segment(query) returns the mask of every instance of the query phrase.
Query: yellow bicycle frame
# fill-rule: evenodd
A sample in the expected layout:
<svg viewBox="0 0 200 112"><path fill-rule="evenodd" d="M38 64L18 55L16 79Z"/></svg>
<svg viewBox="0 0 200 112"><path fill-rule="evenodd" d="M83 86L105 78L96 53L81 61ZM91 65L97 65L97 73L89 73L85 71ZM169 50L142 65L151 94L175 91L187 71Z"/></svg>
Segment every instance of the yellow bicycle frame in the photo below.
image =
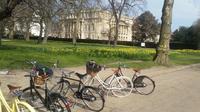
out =
<svg viewBox="0 0 200 112"><path fill-rule="evenodd" d="M5 97L4 97L2 92L0 87L0 112L2 112L2 104L4 106L6 111L9 112L20 112L18 105L19 104L20 106L20 104L25 106L26 107L31 111L29 112L36 112L34 108L32 107L27 103L23 101L21 101L17 98L16 98L11 102L12 104L12 108L10 107L5 99Z"/></svg>

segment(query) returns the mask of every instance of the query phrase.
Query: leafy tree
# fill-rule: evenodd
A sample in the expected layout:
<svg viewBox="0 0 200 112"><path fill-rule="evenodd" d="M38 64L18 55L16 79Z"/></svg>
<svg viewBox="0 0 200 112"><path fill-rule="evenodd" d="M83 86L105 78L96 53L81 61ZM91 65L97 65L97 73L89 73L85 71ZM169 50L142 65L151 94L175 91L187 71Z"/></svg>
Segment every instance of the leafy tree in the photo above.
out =
<svg viewBox="0 0 200 112"><path fill-rule="evenodd" d="M138 16L134 22L132 30L133 30L133 40L140 41L138 42L143 42L148 39L154 40L155 42L155 37L159 34L160 26L160 25L156 19L150 11L146 11L143 13L139 16Z"/></svg>
<svg viewBox="0 0 200 112"><path fill-rule="evenodd" d="M180 26L179 29L177 29L173 32L173 36L172 37L173 41L178 42L186 43L185 42L189 32L188 31L189 28L184 26Z"/></svg>
<svg viewBox="0 0 200 112"><path fill-rule="evenodd" d="M193 26L187 27L182 26L178 28L178 29L173 32L172 39L173 42L179 42L187 44L188 43L192 43L196 44L198 49L200 48L200 19L199 19L192 25Z"/></svg>

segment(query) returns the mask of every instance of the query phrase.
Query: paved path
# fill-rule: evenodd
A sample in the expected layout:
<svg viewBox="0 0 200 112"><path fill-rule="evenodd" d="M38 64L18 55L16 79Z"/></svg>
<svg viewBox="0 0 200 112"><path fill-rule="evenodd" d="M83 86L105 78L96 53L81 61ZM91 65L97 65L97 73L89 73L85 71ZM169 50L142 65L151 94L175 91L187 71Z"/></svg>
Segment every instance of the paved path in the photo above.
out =
<svg viewBox="0 0 200 112"><path fill-rule="evenodd" d="M200 112L200 66L196 66L196 67L187 68L181 70L163 74L161 75L153 76L154 81L155 80L156 84L156 88L153 94L146 96L142 96L138 94L132 94L131 96L124 98L108 98L107 100L105 109L101 112Z"/></svg>
<svg viewBox="0 0 200 112"><path fill-rule="evenodd" d="M150 95L146 96L139 95L134 93L129 96L125 98L108 97L106 98L106 102L104 110L101 112L200 112L200 77L200 65L196 65L191 67L187 66L168 68L163 67L155 68L148 69L143 71L143 73L151 77L155 80L156 84L156 88L154 92ZM16 75L4 76L0 76L1 83L2 82L3 82L1 87L4 93L7 93L6 84L8 83L19 84L23 86L24 87L26 87L28 80L22 77L25 73L21 74L19 73L23 73L21 71L17 71ZM72 108L73 112L89 112L91 111L80 109L82 108L75 107L75 109ZM105 71L101 73L102 75L100 76L105 77L111 73L109 69L107 72ZM80 70L80 72L84 72L84 68L80 67L81 68L69 68L72 70Z"/></svg>

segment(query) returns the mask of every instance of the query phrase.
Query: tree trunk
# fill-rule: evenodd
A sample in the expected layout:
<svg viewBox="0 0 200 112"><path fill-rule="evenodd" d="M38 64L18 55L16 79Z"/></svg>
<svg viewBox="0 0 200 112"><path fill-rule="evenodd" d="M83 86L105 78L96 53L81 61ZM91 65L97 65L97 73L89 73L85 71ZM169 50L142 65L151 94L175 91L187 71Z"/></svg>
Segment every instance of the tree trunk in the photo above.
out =
<svg viewBox="0 0 200 112"><path fill-rule="evenodd" d="M2 36L3 36L1 31L0 34L0 47L2 44ZM0 28L0 30L1 30L1 29Z"/></svg>
<svg viewBox="0 0 200 112"><path fill-rule="evenodd" d="M26 28L25 37L26 41L30 41L30 21L28 19L26 22Z"/></svg>
<svg viewBox="0 0 200 112"><path fill-rule="evenodd" d="M169 56L168 58L169 52L169 43L171 35L171 30L172 16L172 12L174 0L165 0L164 3L162 11L162 23L160 33L160 38L159 43L156 49L156 54L153 59L155 63L163 65L168 65L169 63Z"/></svg>
<svg viewBox="0 0 200 112"><path fill-rule="evenodd" d="M79 29L80 31L80 12L79 12L75 15L77 16L75 28L74 34L75 34L73 37L73 45L76 46L78 37L80 33Z"/></svg>
<svg viewBox="0 0 200 112"><path fill-rule="evenodd" d="M198 43L197 48L199 51L200 47L200 39L198 39Z"/></svg>
<svg viewBox="0 0 200 112"><path fill-rule="evenodd" d="M44 27L43 26L43 18L41 18L40 21L40 33L38 39L37 44L41 43L43 32Z"/></svg>
<svg viewBox="0 0 200 112"><path fill-rule="evenodd" d="M9 29L9 39L14 39L15 26L15 24L13 20L12 23Z"/></svg>
<svg viewBox="0 0 200 112"><path fill-rule="evenodd" d="M50 18L46 19L45 26L45 34L43 40L43 42L41 43L46 44L48 39L49 34L51 31L52 23L50 19L48 19Z"/></svg>
<svg viewBox="0 0 200 112"><path fill-rule="evenodd" d="M0 47L2 44L2 40L4 29L4 27L0 27ZM3 24L0 20L0 26L3 26Z"/></svg>
<svg viewBox="0 0 200 112"><path fill-rule="evenodd" d="M119 20L118 19L114 20L116 21L115 33L114 38L114 44L113 42L114 48L117 44L118 38L119 26Z"/></svg>

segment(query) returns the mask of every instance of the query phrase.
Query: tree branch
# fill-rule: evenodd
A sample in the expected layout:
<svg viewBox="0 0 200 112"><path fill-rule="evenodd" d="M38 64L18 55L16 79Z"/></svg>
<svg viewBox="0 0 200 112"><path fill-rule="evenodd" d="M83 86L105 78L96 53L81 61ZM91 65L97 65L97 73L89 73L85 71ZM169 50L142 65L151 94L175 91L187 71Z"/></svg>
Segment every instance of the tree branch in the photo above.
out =
<svg viewBox="0 0 200 112"><path fill-rule="evenodd" d="M13 9L19 4L23 1L21 0L8 0L5 8L3 9L5 10L0 11L0 21L1 21L6 18L10 17L12 14Z"/></svg>

